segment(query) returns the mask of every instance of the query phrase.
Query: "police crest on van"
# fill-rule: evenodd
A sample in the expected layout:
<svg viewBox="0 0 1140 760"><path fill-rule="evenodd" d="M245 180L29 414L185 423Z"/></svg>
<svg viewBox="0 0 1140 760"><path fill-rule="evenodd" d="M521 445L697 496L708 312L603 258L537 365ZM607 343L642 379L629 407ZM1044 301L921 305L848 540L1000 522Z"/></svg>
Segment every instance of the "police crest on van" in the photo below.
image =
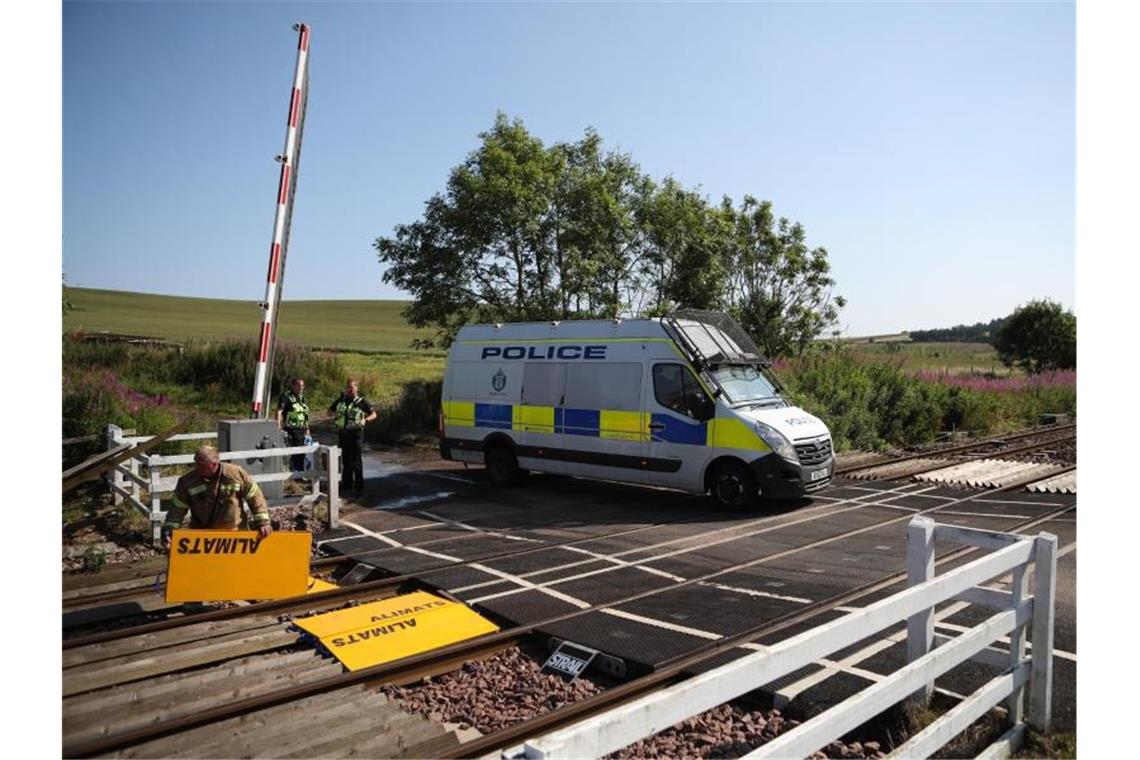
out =
<svg viewBox="0 0 1140 760"><path fill-rule="evenodd" d="M507 377L501 366L491 379L492 395L501 395L507 383Z"/></svg>

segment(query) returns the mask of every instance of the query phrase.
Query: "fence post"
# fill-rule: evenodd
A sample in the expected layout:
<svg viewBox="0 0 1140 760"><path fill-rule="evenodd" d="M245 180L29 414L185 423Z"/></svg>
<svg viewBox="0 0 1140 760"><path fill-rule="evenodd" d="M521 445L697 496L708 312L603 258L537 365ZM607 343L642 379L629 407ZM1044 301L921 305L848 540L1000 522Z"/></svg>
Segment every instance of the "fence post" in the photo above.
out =
<svg viewBox="0 0 1140 760"><path fill-rule="evenodd" d="M339 466L340 448L335 446L330 446L326 449L328 453L327 460L328 491L329 509L329 525L330 529L339 527Z"/></svg>
<svg viewBox="0 0 1140 760"><path fill-rule="evenodd" d="M105 450L109 450L120 443L123 432L121 428L113 424L107 424L104 431L105 445ZM108 474L113 484L119 488L124 488L124 477L116 466ZM120 506L123 500L121 492L113 488L113 502L116 507Z"/></svg>
<svg viewBox="0 0 1140 760"><path fill-rule="evenodd" d="M1009 667L1011 671L1017 668L1025 660L1027 633L1027 625L1023 625L1010 633L1009 658ZM1011 587L1012 597L1012 608L1016 609L1020 605L1028 598L1028 581L1027 564L1014 568ZM1025 710L1025 687L1021 686L1013 691L1007 699L1007 707L1010 726L1016 726L1024 722Z"/></svg>
<svg viewBox="0 0 1140 760"><path fill-rule="evenodd" d="M908 587L913 587L933 579L935 564L934 520L923 517L914 517L907 526L907 573ZM907 618L907 662L913 662L929 653L933 645L934 629L934 606ZM932 696L934 684L933 679L909 698L926 706Z"/></svg>
<svg viewBox="0 0 1140 760"><path fill-rule="evenodd" d="M1030 697L1029 722L1037 731L1049 730L1051 719L1055 600L1056 586L1057 536L1043 531L1036 539L1034 563L1034 596L1032 642L1033 650L1030 680Z"/></svg>
<svg viewBox="0 0 1140 760"><path fill-rule="evenodd" d="M148 473L150 485L150 493L151 509L149 517L151 529L153 545L157 547L161 545L161 534L164 515L161 507L160 482L161 473L160 466L150 466L148 456Z"/></svg>

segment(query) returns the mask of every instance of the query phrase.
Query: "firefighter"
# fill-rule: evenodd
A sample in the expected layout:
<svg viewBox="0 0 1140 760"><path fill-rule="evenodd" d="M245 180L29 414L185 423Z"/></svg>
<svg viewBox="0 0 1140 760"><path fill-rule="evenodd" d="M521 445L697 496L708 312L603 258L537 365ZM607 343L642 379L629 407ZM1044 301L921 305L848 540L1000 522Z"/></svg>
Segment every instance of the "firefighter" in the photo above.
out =
<svg viewBox="0 0 1140 760"><path fill-rule="evenodd" d="M289 447L305 445L310 434L309 423L310 412L304 396L304 380L296 377L291 384L291 389L282 394L277 413L277 425L285 432ZM291 471L296 472L305 471L306 454L296 454L291 457Z"/></svg>
<svg viewBox="0 0 1140 760"><path fill-rule="evenodd" d="M359 492L363 490L363 476L362 449L365 425L377 418L377 413L366 399L359 395L357 382L353 379L349 379L346 384L345 392L330 405L329 410L334 413L334 419L338 432L338 442L342 451L343 463L343 471L340 484L341 489L346 492L351 489Z"/></svg>
<svg viewBox="0 0 1140 760"><path fill-rule="evenodd" d="M253 522L263 539L272 533L267 502L260 488L247 472L238 465L220 462L217 450L209 446L200 446L194 456L195 468L177 481L172 504L167 513L163 531L163 542L169 545L171 533L181 525L187 511L191 514L190 527L194 529L250 529L242 508L243 501L249 504L253 513Z"/></svg>

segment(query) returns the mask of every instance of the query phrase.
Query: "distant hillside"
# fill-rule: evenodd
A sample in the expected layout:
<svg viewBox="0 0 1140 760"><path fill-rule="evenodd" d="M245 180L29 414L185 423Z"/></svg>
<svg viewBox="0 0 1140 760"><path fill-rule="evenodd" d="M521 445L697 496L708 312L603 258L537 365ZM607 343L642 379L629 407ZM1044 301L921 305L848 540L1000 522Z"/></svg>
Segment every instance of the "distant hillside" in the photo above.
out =
<svg viewBox="0 0 1140 760"><path fill-rule="evenodd" d="M66 296L74 308L63 319L65 331L108 332L141 335L173 341L230 339L256 339L263 313L255 301L195 298L69 287ZM429 333L409 326L400 314L409 302L396 300L344 300L285 301L280 305L277 340L287 343L362 351L410 351L409 344L417 336L428 337Z"/></svg>
<svg viewBox="0 0 1140 760"><path fill-rule="evenodd" d="M913 330L909 332L911 339L918 342L968 342L992 344L996 333L1007 318L1003 317L994 319L987 323L980 322L973 325L959 325L948 328L925 330Z"/></svg>

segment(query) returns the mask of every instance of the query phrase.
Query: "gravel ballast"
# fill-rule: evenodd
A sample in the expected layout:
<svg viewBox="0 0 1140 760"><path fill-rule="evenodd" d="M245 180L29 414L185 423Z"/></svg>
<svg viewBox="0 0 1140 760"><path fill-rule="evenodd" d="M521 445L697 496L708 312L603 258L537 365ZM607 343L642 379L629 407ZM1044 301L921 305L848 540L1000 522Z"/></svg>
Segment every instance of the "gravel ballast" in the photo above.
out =
<svg viewBox="0 0 1140 760"><path fill-rule="evenodd" d="M584 676L569 684L557 677L540 674L542 651L538 646L509 649L483 661L464 664L459 670L409 685L379 687L384 694L401 702L404 709L439 723L456 723L461 730L473 727L484 734L500 730L602 692L607 685ZM799 724L776 711L751 710L730 702L712 709L610 755L617 760L666 757L735 758L749 752ZM885 758L878 742L850 743L834 742L812 758Z"/></svg>

